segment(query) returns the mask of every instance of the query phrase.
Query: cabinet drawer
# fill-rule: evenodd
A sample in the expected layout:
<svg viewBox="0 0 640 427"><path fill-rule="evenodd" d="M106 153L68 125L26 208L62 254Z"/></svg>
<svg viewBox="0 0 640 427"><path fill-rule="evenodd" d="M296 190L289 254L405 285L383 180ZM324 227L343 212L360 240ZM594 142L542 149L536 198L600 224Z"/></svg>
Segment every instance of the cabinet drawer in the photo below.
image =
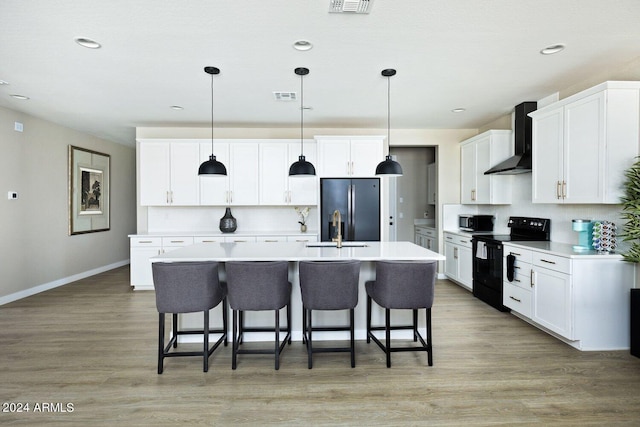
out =
<svg viewBox="0 0 640 427"><path fill-rule="evenodd" d="M504 305L521 314L531 319L532 307L532 295L531 291L526 290L520 287L516 286L509 282L504 282L503 287L503 305Z"/></svg>
<svg viewBox="0 0 640 427"><path fill-rule="evenodd" d="M193 244L195 239L191 236L175 236L171 237L162 237L162 247L180 247Z"/></svg>
<svg viewBox="0 0 640 427"><path fill-rule="evenodd" d="M130 247L136 247L155 246L160 247L162 244L162 237L132 237L130 240Z"/></svg>
<svg viewBox="0 0 640 427"><path fill-rule="evenodd" d="M472 244L471 237L467 237L454 234L450 233L446 233L444 234L445 240L445 242L447 242L459 245L470 248L472 247Z"/></svg>
<svg viewBox="0 0 640 427"><path fill-rule="evenodd" d="M539 252L533 252L533 260L532 265L560 272L568 274L572 273L571 272L571 263L569 258L562 257L550 254L543 253Z"/></svg>
<svg viewBox="0 0 640 427"><path fill-rule="evenodd" d="M507 245L504 245L504 252L505 256L511 254L516 255L516 265L519 263L527 263L531 264L533 257L533 251L525 249L519 247L515 247Z"/></svg>

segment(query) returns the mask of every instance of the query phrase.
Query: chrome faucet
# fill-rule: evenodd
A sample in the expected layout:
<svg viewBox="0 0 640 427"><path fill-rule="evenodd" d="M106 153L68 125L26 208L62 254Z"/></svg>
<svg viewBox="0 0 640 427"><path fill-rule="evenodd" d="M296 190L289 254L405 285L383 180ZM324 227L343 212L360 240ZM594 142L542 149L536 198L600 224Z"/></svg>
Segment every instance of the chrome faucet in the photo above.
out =
<svg viewBox="0 0 640 427"><path fill-rule="evenodd" d="M333 227L337 227L336 237L331 239L333 240L331 241L337 242L337 248L341 248L342 247L342 243L341 224L342 223L341 218L341 214L339 210L335 210L333 213L333 217L332 224Z"/></svg>

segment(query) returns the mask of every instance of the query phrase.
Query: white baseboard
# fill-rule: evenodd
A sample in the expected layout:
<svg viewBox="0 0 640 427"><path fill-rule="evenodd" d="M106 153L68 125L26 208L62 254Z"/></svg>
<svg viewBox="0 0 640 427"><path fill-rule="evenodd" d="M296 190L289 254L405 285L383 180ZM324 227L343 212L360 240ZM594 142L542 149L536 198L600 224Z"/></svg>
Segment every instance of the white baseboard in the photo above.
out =
<svg viewBox="0 0 640 427"><path fill-rule="evenodd" d="M65 285L75 281L79 280L107 271L129 264L129 259L111 264L63 278L24 290L15 293L0 297L0 305L2 305L22 299L39 293Z"/></svg>

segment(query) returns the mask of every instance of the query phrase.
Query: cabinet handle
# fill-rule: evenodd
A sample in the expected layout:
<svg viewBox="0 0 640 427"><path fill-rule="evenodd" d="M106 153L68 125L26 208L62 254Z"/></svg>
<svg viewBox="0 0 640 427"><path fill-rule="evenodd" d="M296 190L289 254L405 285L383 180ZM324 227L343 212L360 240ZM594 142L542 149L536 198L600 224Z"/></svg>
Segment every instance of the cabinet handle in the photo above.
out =
<svg viewBox="0 0 640 427"><path fill-rule="evenodd" d="M516 256L523 256L519 253L518 253L510 251L510 254Z"/></svg>
<svg viewBox="0 0 640 427"><path fill-rule="evenodd" d="M151 241L140 241L137 243L144 244L149 244L154 242Z"/></svg>
<svg viewBox="0 0 640 427"><path fill-rule="evenodd" d="M556 189L556 193L557 199L561 199L561 182L559 181L557 181Z"/></svg>
<svg viewBox="0 0 640 427"><path fill-rule="evenodd" d="M521 303L521 300L516 298L512 296L509 296L509 298L517 302Z"/></svg>
<svg viewBox="0 0 640 427"><path fill-rule="evenodd" d="M168 204L170 203L169 198L169 191L166 191L166 203Z"/></svg>
<svg viewBox="0 0 640 427"><path fill-rule="evenodd" d="M530 281L531 285L529 286L533 287L534 285L534 272L533 268L530 272Z"/></svg>
<svg viewBox="0 0 640 427"><path fill-rule="evenodd" d="M169 242L174 243L184 243L184 241L182 240L172 240Z"/></svg>
<svg viewBox="0 0 640 427"><path fill-rule="evenodd" d="M309 242L309 240L307 239L296 239L296 242Z"/></svg>
<svg viewBox="0 0 640 427"><path fill-rule="evenodd" d="M264 242L278 242L278 240L275 240L265 239Z"/></svg>
<svg viewBox="0 0 640 427"><path fill-rule="evenodd" d="M554 264L555 266L556 262L555 262L543 259L540 259L540 261L550 264Z"/></svg>
<svg viewBox="0 0 640 427"><path fill-rule="evenodd" d="M347 161L346 164L346 171L347 175L351 175L350 170L350 163L352 162Z"/></svg>
<svg viewBox="0 0 640 427"><path fill-rule="evenodd" d="M456 248L458 247L454 248L454 259L458 259L458 248Z"/></svg>
<svg viewBox="0 0 640 427"><path fill-rule="evenodd" d="M233 203L233 191L229 191L229 203Z"/></svg>
<svg viewBox="0 0 640 427"><path fill-rule="evenodd" d="M518 279L514 279L515 282L522 282Z"/></svg>
<svg viewBox="0 0 640 427"><path fill-rule="evenodd" d="M460 240L460 244L461 243L467 244L469 242L465 240Z"/></svg>
<svg viewBox="0 0 640 427"><path fill-rule="evenodd" d="M565 199L566 197L566 181L562 181L562 198Z"/></svg>
<svg viewBox="0 0 640 427"><path fill-rule="evenodd" d="M453 238L451 237L446 237L447 240L453 240Z"/></svg>
<svg viewBox="0 0 640 427"><path fill-rule="evenodd" d="M218 241L212 240L202 240L201 243L214 243Z"/></svg>
<svg viewBox="0 0 640 427"><path fill-rule="evenodd" d="M474 201L476 200L476 190L474 189L472 190L471 191L471 200Z"/></svg>

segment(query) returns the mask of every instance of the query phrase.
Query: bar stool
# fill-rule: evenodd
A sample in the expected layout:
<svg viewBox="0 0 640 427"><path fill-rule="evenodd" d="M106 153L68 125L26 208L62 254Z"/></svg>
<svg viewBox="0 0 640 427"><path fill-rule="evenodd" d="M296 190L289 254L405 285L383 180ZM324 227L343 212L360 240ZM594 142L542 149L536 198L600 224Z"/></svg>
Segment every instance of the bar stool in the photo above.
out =
<svg viewBox="0 0 640 427"><path fill-rule="evenodd" d="M432 366L431 308L433 304L434 296L436 272L436 261L425 262L403 261L376 261L376 280L364 283L367 294L367 344L371 339L385 352L387 368L391 366L390 352L415 351L426 351L428 355L428 365ZM391 330L409 329L413 330L413 342L420 340L421 345L408 347L392 347L390 334ZM406 325L390 326L390 309L411 309L413 316L412 325ZM372 299L380 306L385 309L385 327L371 327L371 303ZM426 341L419 332L417 326L418 310L422 308L426 309ZM385 330L385 343L384 346L372 331Z"/></svg>
<svg viewBox="0 0 640 427"><path fill-rule="evenodd" d="M351 352L351 368L355 367L354 324L354 309L358 301L358 288L360 269L360 260L347 260L345 261L304 261L299 263L299 275L303 306L303 336L306 343L308 356L308 368L312 369L313 359L313 353L330 352ZM312 331L350 331L350 345L346 347L333 347L313 348ZM350 319L349 326L312 326L312 310L349 310Z"/></svg>
<svg viewBox="0 0 640 427"><path fill-rule="evenodd" d="M203 356L203 371L208 372L208 359L223 341L227 346L227 318L226 287L219 280L217 262L182 262L170 263L154 262L152 266L152 270L156 299L156 304L159 315L158 374L162 374L164 358L168 357L191 356ZM204 320L202 330L195 331L191 330L183 331L179 329L178 320L178 313L190 313L193 312L203 312ZM203 335L203 350L198 352L194 351L171 351L172 347L177 348L178 336L198 334ZM211 329L209 325L209 311L222 302L222 328ZM166 313L172 313L172 336L165 347L164 341ZM209 336L212 332L222 334L213 346L209 349Z"/></svg>
<svg viewBox="0 0 640 427"><path fill-rule="evenodd" d="M249 262L235 261L226 263L226 272L229 304L233 312L232 370L237 368L237 354L275 354L275 369L279 370L280 355L286 343L291 343L291 316L290 312L291 284L288 280L288 261L262 262ZM252 350L238 348L242 344L244 332L275 332L275 350L258 349ZM272 309L275 313L275 327L244 327L244 311L263 311ZM285 337L280 344L280 310L286 306L287 327Z"/></svg>

